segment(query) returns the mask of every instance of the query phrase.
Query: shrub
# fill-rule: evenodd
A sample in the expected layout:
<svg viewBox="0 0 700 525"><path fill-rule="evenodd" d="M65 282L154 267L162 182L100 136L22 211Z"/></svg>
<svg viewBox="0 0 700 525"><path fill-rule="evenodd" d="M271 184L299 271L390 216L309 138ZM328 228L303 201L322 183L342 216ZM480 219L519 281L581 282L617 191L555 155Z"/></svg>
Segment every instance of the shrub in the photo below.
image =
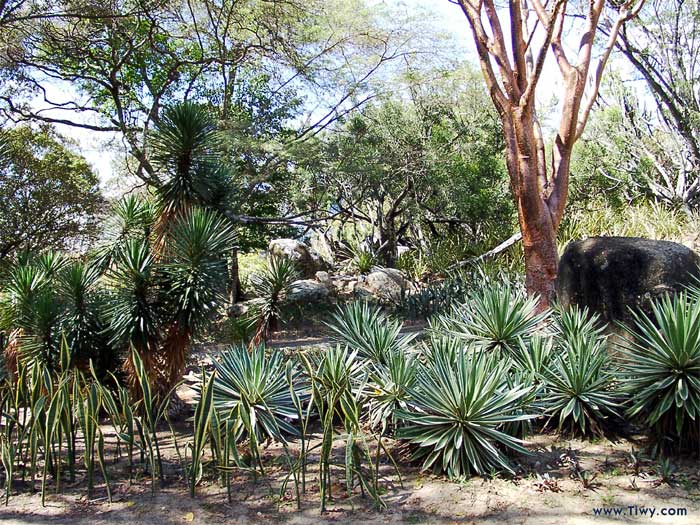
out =
<svg viewBox="0 0 700 525"><path fill-rule="evenodd" d="M255 295L261 299L260 303L256 305L253 315L257 318L255 334L251 342L256 345L267 341L271 334L277 327L277 323L281 313L281 307L292 284L298 277L298 272L293 261L287 258L271 257L264 270L251 276L250 281Z"/></svg>
<svg viewBox="0 0 700 525"><path fill-rule="evenodd" d="M332 317L332 321L326 324L331 329L335 342L348 346L351 350L356 351L359 357L365 358L377 363L385 363L388 355L393 352L404 353L415 336L411 335L404 336L400 335L402 324L398 321L387 318L378 306L372 306L364 302L358 301L340 308Z"/></svg>
<svg viewBox="0 0 700 525"><path fill-rule="evenodd" d="M258 444L262 438L269 437L281 442L286 443L286 435L297 435L298 431L288 420L297 420L298 414L292 399L286 375L286 366L282 352L274 350L268 358L263 345L259 345L249 351L243 346L231 347L222 353L219 361L214 361L215 373L213 385L213 406L219 413L222 420L235 420L234 430L237 439L246 434ZM298 393L303 389L298 369L294 369L292 386Z"/></svg>
<svg viewBox="0 0 700 525"><path fill-rule="evenodd" d="M548 312L536 313L537 298L527 296L508 282L504 282L475 291L464 305L454 309L452 314L443 318L441 324L450 335L472 342L478 347L488 350L502 350L510 352L517 347L521 339L527 339L548 316Z"/></svg>
<svg viewBox="0 0 700 525"><path fill-rule="evenodd" d="M408 410L410 402L410 390L415 385L418 366L418 361L415 355L396 351L392 351L386 356L385 364L376 364L370 374L370 382L367 389L367 397L369 401L368 411L370 424L373 428L380 427L383 435L389 426L396 426L396 411L400 409Z"/></svg>
<svg viewBox="0 0 700 525"><path fill-rule="evenodd" d="M605 338L575 335L562 341L562 353L546 368L543 375L544 385L543 400L546 414L558 420L558 430L565 428L573 431L580 430L583 435L590 431L601 434L604 421L609 417L619 417L619 396L614 392L615 382L605 344Z"/></svg>
<svg viewBox="0 0 700 525"><path fill-rule="evenodd" d="M633 339L621 346L620 364L624 378L623 389L631 395L628 417L638 418L645 424L653 428L660 447L665 448L697 450L700 439L699 417L700 413L700 304L697 299L690 299L685 292L672 297L666 296L653 303L651 317L639 312L634 314L634 326L626 330Z"/></svg>
<svg viewBox="0 0 700 525"><path fill-rule="evenodd" d="M418 447L415 457L424 457L423 468L446 472L450 478L461 478L474 474L489 474L492 470L514 472L500 446L526 454L522 441L502 431L503 425L516 421L531 419L533 415L516 413L522 406L522 400L531 389L519 386L508 389L505 385L509 364L483 352L477 352L470 355L462 353L456 363L440 357L420 370L415 386L410 390L414 408L410 410L398 409L395 414L406 424L397 430L397 437L407 440Z"/></svg>

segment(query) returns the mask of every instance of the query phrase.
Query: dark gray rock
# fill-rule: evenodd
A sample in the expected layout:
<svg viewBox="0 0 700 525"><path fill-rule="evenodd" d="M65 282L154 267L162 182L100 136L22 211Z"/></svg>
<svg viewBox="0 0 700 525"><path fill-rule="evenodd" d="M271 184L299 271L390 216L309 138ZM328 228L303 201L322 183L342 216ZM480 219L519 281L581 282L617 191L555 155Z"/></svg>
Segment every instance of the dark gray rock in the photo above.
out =
<svg viewBox="0 0 700 525"><path fill-rule="evenodd" d="M289 303L300 303L300 304L329 302L334 291L326 284L310 279L294 281L286 298Z"/></svg>
<svg viewBox="0 0 700 525"><path fill-rule="evenodd" d="M665 293L678 291L700 276L700 257L687 247L673 242L627 237L594 237L583 240L571 242L560 259L557 282L557 296L559 303L565 306L573 304L588 308L600 314L606 322L631 319L629 307L649 313L651 300Z"/></svg>
<svg viewBox="0 0 700 525"><path fill-rule="evenodd" d="M275 239L270 241L268 249L269 253L273 256L280 257L284 257L292 260L304 278L313 278L317 272L327 269L327 265L318 253L309 246L295 239Z"/></svg>

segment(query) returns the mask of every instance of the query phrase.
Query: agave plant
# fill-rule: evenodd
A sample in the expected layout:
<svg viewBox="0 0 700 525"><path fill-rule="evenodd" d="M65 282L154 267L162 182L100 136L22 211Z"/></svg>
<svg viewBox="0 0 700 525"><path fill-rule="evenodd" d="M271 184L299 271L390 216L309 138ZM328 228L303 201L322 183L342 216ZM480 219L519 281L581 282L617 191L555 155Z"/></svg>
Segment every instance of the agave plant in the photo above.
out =
<svg viewBox="0 0 700 525"><path fill-rule="evenodd" d="M488 474L494 470L512 472L512 468L505 454L504 448L527 454L523 441L506 433L502 429L506 424L530 419L535 416L521 410L530 388L521 386L507 387L506 380L510 365L484 352L464 352L455 363L448 359L438 358L420 370L415 386L411 390L413 410L398 409L395 414L406 424L397 430L397 437L407 440L418 447L415 457L425 457L423 468L444 471L451 478L461 478L476 474Z"/></svg>
<svg viewBox="0 0 700 525"><path fill-rule="evenodd" d="M213 384L213 405L222 419L235 421L234 431L237 439L244 435L251 438L251 446L269 437L285 444L288 435L298 435L298 430L289 422L298 419L298 414L290 392L290 387L301 397L308 397L298 367L293 367L291 376L292 384L288 382L285 359L282 351L272 351L268 357L264 345L259 345L249 350L242 346L234 346L223 352L218 361L214 361L215 373Z"/></svg>
<svg viewBox="0 0 700 525"><path fill-rule="evenodd" d="M378 306L372 306L364 302L357 301L338 309L327 326L331 329L335 342L346 345L352 350L357 352L358 356L371 360L376 363L385 363L389 355L393 353L401 354L406 352L411 341L415 338L415 334L403 336L399 335L403 325L398 321L387 318Z"/></svg>
<svg viewBox="0 0 700 525"><path fill-rule="evenodd" d="M374 428L380 427L382 436L389 426L395 427L397 422L396 411L400 409L408 410L410 406L410 390L415 386L419 362L415 355L396 351L392 351L385 357L385 363L376 364L370 372L367 388L368 410L369 423Z"/></svg>
<svg viewBox="0 0 700 525"><path fill-rule="evenodd" d="M493 351L501 350L510 352L519 345L519 340L528 339L547 318L550 312L537 313L537 298L527 296L509 283L501 283L474 292L463 306L455 308L451 315L442 318L441 323L443 327L450 335L464 339L473 343L478 347Z"/></svg>
<svg viewBox="0 0 700 525"><path fill-rule="evenodd" d="M553 345L553 338L541 335L536 335L525 341L521 341L517 348L513 351L511 356L518 371L529 377L531 382L535 382L539 381L546 370L551 363L555 356Z"/></svg>
<svg viewBox="0 0 700 525"><path fill-rule="evenodd" d="M553 327L554 336L570 340L576 337L587 337L596 338L602 336L605 330L605 326L600 320L600 316L596 313L590 312L587 307L580 308L576 305L572 305L567 308L558 307L553 318L554 322Z"/></svg>
<svg viewBox="0 0 700 525"><path fill-rule="evenodd" d="M276 330L281 313L281 309L285 299L291 288L292 283L298 278L298 272L293 261L284 257L271 257L263 271L252 275L250 281L255 294L261 300L254 309L254 314L257 318L255 334L251 341L251 347L267 341L272 333Z"/></svg>
<svg viewBox="0 0 700 525"><path fill-rule="evenodd" d="M616 390L616 380L612 371L604 337L574 331L562 341L561 354L548 365L541 377L545 388L543 399L546 414L553 418L558 418L558 429L566 428L573 431L579 430L583 435L592 432L602 434L604 422L610 418L619 418L620 397Z"/></svg>
<svg viewBox="0 0 700 525"><path fill-rule="evenodd" d="M620 364L624 380L622 384L624 391L630 394L630 404L627 415L638 419L654 429L661 448L696 448L700 439L700 429L698 424L700 412L700 304L696 298L691 299L685 292L672 297L666 295L652 304L652 314L634 313L634 326L626 329L632 339L621 347Z"/></svg>

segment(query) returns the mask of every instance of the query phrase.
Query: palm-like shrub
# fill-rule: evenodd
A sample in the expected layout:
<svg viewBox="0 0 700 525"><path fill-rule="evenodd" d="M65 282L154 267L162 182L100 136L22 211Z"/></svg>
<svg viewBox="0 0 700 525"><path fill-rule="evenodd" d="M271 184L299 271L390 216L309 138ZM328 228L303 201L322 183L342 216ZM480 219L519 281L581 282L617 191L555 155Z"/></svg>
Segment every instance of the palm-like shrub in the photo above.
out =
<svg viewBox="0 0 700 525"><path fill-rule="evenodd" d="M627 412L630 417L638 418L647 425L653 428L662 448L691 448L695 450L700 440L699 418L700 414L700 303L695 299L690 299L685 292L672 297L666 296L652 304L653 313L650 317L642 313L635 314L635 325L627 330L632 339L621 348L620 364L624 379L622 386L630 396L630 406Z"/></svg>
<svg viewBox="0 0 700 525"><path fill-rule="evenodd" d="M584 321L585 317L575 312L565 317L571 323L563 323L559 339L558 355L545 368L541 376L544 382L543 402L546 414L558 420L558 428L576 431L586 434L590 432L602 434L604 422L609 418L619 418L620 398L615 389L616 383L606 347L606 340L595 328L595 319Z"/></svg>
<svg viewBox="0 0 700 525"><path fill-rule="evenodd" d="M169 387L179 380L184 370L187 352L193 337L199 334L215 311L217 305L223 303L228 273L225 254L233 244L235 237L230 224L215 212L199 208L193 208L174 221L168 236L167 258L160 266L160 275L168 316L165 336L161 347L162 359L165 364L166 381Z"/></svg>
<svg viewBox="0 0 700 525"><path fill-rule="evenodd" d="M282 307L293 282L298 278L298 272L293 261L285 257L271 257L262 272L254 273L249 280L255 294L261 301L253 308L253 314L256 318L256 326L255 333L251 341L251 346L255 346L268 340L270 336L277 328L278 321L281 315Z"/></svg>
<svg viewBox="0 0 700 525"><path fill-rule="evenodd" d="M398 429L397 436L419 447L415 456L425 457L423 468L446 472L450 478L460 478L476 474L489 474L492 470L513 472L503 448L523 453L527 452L521 440L505 433L501 428L508 423L530 419L532 415L520 412L522 401L531 388L522 386L506 387L506 381L509 365L482 351L469 354L463 353L455 363L447 359L438 358L420 371L415 385L411 390L413 410L397 410L396 415L406 424Z"/></svg>
<svg viewBox="0 0 700 525"><path fill-rule="evenodd" d="M219 134L215 122L205 107L188 102L168 107L151 136L152 161L165 181L158 191L160 202L160 211L156 229L158 233L165 232L171 221L194 206L218 206L228 191L227 175L218 161Z"/></svg>
<svg viewBox="0 0 700 525"><path fill-rule="evenodd" d="M335 342L346 345L352 350L357 352L360 357L368 359L376 363L385 363L391 353L404 353L416 335L400 336L402 324L398 321L387 318L378 306L372 306L365 302L357 301L340 308L332 317L332 321L326 324L331 330Z"/></svg>
<svg viewBox="0 0 700 525"><path fill-rule="evenodd" d="M213 406L219 413L221 420L233 420L236 439L246 434L251 440L251 446L268 437L286 444L286 435L297 435L298 431L289 421L298 419L298 413L293 401L290 388L303 397L308 397L297 367L293 367L290 377L293 384L289 384L283 352L273 350L268 357L263 344L249 350L242 346L232 347L222 353L219 360L214 362L215 372L213 387Z"/></svg>
<svg viewBox="0 0 700 525"><path fill-rule="evenodd" d="M2 297L2 329L8 333L8 340L5 350L5 359L8 372L13 376L17 371L19 361L24 360L31 366L38 364L52 371L58 364L61 339L61 308L55 290L53 280L55 272L59 270L57 258L52 253L40 258L21 260L10 270Z"/></svg>
<svg viewBox="0 0 700 525"><path fill-rule="evenodd" d="M455 308L451 315L442 318L441 322L444 329L450 334L474 343L477 347L489 350L502 350L510 352L519 345L519 340L528 338L547 317L549 312L537 313L537 298L527 296L509 283L501 283L474 292L463 306Z"/></svg>
<svg viewBox="0 0 700 525"><path fill-rule="evenodd" d="M107 328L103 315L103 308L105 304L103 291L100 281L101 275L97 266L80 261L73 261L65 267L61 274L59 282L59 292L62 298L64 307L63 320L63 331L71 356L72 361L81 364L83 368L87 370L87 364L91 359L95 369L101 373L115 369L116 354L109 343L106 332Z"/></svg>

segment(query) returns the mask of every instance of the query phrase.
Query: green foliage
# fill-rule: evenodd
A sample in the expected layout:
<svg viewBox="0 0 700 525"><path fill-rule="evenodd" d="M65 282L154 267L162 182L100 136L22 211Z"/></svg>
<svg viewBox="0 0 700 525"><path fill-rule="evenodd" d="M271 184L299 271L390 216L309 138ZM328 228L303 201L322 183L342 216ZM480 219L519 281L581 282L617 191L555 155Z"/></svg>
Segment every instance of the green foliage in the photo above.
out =
<svg viewBox="0 0 700 525"><path fill-rule="evenodd" d="M654 430L659 448L695 450L700 438L697 421L700 409L700 305L696 297L690 297L684 292L673 297L665 296L653 303L651 316L641 313L635 313L635 324L627 330L632 339L621 348L620 364L624 380L622 384L624 391L631 395L628 417L637 418Z"/></svg>
<svg viewBox="0 0 700 525"><path fill-rule="evenodd" d="M167 180L158 190L162 203L164 215L177 214L194 205L219 205L228 193L228 174L222 170L217 154L219 138L215 122L205 107L189 102L185 102L166 108L151 137L152 163Z"/></svg>
<svg viewBox="0 0 700 525"><path fill-rule="evenodd" d="M252 314L256 319L256 331L253 337L253 343L258 344L266 341L277 327L277 323L282 313L282 307L293 282L298 279L299 274L294 262L290 259L285 257L270 257L265 268L262 272L253 274L250 278L250 284L255 296L260 297L260 302L254 306Z"/></svg>
<svg viewBox="0 0 700 525"><path fill-rule="evenodd" d="M411 411L400 409L395 414L406 424L398 429L397 436L418 446L417 457L425 457L422 468L443 471L450 477L457 479L476 474L485 475L494 470L513 471L501 447L526 454L522 441L503 432L500 427L511 422L530 419L535 416L516 413L529 389L521 386L508 387L504 385L508 371L508 365L483 352L472 354L464 352L459 354L456 363L449 359L439 358L420 370L415 387L411 391L414 406Z"/></svg>
<svg viewBox="0 0 700 525"><path fill-rule="evenodd" d="M411 402L410 390L415 386L419 365L418 359L416 355L397 350L392 350L385 357L385 363L374 363L370 371L369 382L367 386L367 397L369 401L368 418L370 425L375 428L380 427L381 434L385 434L390 427L396 427L397 421L396 410L409 410Z"/></svg>
<svg viewBox="0 0 700 525"><path fill-rule="evenodd" d="M243 436L248 436L251 448L255 447L265 439L269 437L285 444L288 435L297 436L299 431L292 424L298 416L290 391L293 390L303 403L305 398L304 387L297 367L293 367L288 378L283 352L273 350L268 358L264 345L258 345L249 351L243 346L235 346L222 353L219 361L214 361L215 373L213 381L213 404L222 419L232 421L234 435L237 441ZM293 383L288 384L289 378Z"/></svg>
<svg viewBox="0 0 700 525"><path fill-rule="evenodd" d="M527 339L548 316L548 312L536 313L538 298L526 296L521 290L517 290L509 281L505 283L492 283L488 286L474 291L463 306L456 307L452 314L442 317L441 322L443 328L447 333L474 343L477 347L492 351L503 351L510 354L518 346L520 340Z"/></svg>
<svg viewBox="0 0 700 525"><path fill-rule="evenodd" d="M566 428L573 431L579 430L583 434L590 432L602 434L604 422L609 418L619 418L620 396L615 390L616 385L604 338L592 329L595 318L591 318L590 324L564 324L557 355L544 370L542 377L544 384L542 399L546 413L552 418L557 418L559 430ZM575 313L566 318L583 319Z"/></svg>
<svg viewBox="0 0 700 525"><path fill-rule="evenodd" d="M385 363L392 353L404 354L415 335L401 336L400 333L402 325L399 321L390 319L385 316L379 306L373 306L365 302L357 301L341 307L332 316L332 320L326 324L331 329L335 341L347 346L358 354L361 358L368 359L376 363Z"/></svg>
<svg viewBox="0 0 700 525"><path fill-rule="evenodd" d="M159 277L169 289L168 294L176 303L173 308L175 322L196 331L202 330L203 324L211 315L216 305L221 303L224 289L221 285L227 276L226 255L235 241L235 237L229 222L213 211L200 208L194 208L175 221L171 228L167 249L168 259L163 265Z"/></svg>
<svg viewBox="0 0 700 525"><path fill-rule="evenodd" d="M74 145L55 131L52 127L44 125L37 129L21 126L3 131L2 136L4 162L0 162L0 208L3 212L0 216L0 261L23 250L42 251L49 249L83 248L95 238L103 205L98 178L85 159L74 151Z"/></svg>

